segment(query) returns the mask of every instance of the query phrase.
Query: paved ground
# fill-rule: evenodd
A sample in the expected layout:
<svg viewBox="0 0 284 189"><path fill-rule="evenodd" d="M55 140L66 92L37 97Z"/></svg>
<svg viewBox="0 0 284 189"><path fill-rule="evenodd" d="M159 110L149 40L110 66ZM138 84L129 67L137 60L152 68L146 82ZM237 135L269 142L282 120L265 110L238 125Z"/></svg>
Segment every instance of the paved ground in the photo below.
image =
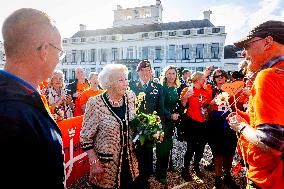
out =
<svg viewBox="0 0 284 189"><path fill-rule="evenodd" d="M179 142L176 140L174 140L173 156L175 165L178 168L176 173L168 172L167 176L168 180L168 185L163 185L158 182L154 176L151 177L149 181L150 183L151 189L162 189L166 188L179 189L212 189L214 182L214 172L203 170L203 166L210 163L212 158L212 154L209 146L206 145L202 161L201 162L201 170L204 174L204 177L200 178L193 174L194 180L190 182L186 182L181 178L180 174L183 163L183 158L186 148L186 143ZM239 188L244 188L245 182L245 174L244 170L239 173L241 174L234 176L235 182L241 187ZM82 188L87 189L91 189L91 188L87 180L87 175L85 178L78 182L76 186L72 187L74 189L80 189ZM233 164L234 165L239 161L239 157L235 156ZM226 186L224 189L228 189Z"/></svg>

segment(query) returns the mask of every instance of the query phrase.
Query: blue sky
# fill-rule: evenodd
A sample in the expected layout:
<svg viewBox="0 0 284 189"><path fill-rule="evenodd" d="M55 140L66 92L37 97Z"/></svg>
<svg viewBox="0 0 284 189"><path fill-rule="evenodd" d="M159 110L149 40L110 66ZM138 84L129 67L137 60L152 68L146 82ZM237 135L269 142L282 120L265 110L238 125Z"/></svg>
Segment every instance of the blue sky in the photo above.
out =
<svg viewBox="0 0 284 189"><path fill-rule="evenodd" d="M211 16L211 22L216 26L225 26L227 35L226 44L231 44L248 33L248 31L256 25L264 21L272 19L284 21L284 0L161 0L163 7L163 22L180 21L194 20L203 18L203 11L209 9L213 12ZM5 18L12 12L17 9L25 7L31 7L45 11L55 19L63 37L70 37L79 30L79 24L83 24L87 25L87 29L99 29L111 27L113 19L113 12L118 4L125 8L138 6L155 4L155 0L80 0L82 1L74 0L15 0L5 1L0 2L0 23L1 27ZM2 40L2 36L0 36L0 40Z"/></svg>

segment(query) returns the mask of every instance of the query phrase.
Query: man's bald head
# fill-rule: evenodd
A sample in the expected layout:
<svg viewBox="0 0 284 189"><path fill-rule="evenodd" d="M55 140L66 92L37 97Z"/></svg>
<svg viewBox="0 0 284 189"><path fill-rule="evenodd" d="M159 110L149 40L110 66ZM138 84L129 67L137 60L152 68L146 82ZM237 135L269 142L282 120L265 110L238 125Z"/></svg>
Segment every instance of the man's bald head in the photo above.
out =
<svg viewBox="0 0 284 189"><path fill-rule="evenodd" d="M24 8L16 11L11 14L5 21L2 28L2 33L4 41L4 46L7 58L12 57L10 56L27 55L37 48L45 41L52 40L53 35L60 34L55 26L55 22L45 13L41 11L35 9L29 8Z"/></svg>
<svg viewBox="0 0 284 189"><path fill-rule="evenodd" d="M80 81L84 81L85 79L85 73L83 68L81 67L77 67L75 70L75 74L77 79Z"/></svg>

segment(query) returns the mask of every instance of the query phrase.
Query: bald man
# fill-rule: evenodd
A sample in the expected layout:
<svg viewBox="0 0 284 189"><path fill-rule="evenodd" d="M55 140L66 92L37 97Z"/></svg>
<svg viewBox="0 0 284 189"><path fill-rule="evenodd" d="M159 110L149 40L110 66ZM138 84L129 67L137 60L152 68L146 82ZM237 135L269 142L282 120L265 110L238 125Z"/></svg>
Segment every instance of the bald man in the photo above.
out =
<svg viewBox="0 0 284 189"><path fill-rule="evenodd" d="M60 33L49 16L38 10L26 8L15 11L5 19L2 30L6 55L6 62L4 70L0 71L0 143L2 147L0 158L1 185L11 188L65 188L64 156L62 152L62 142L61 133L58 127L45 107L37 90L38 86L41 81L46 81L53 71L59 60L63 52L62 50Z"/></svg>
<svg viewBox="0 0 284 189"><path fill-rule="evenodd" d="M74 82L70 83L67 87L70 91L70 93L73 99L73 101L75 105L74 112L74 116L79 116L84 114L84 113L81 106L80 99L82 92L89 88L90 86L89 82L86 78L84 69L81 67L77 67L75 70L75 76L76 78Z"/></svg>

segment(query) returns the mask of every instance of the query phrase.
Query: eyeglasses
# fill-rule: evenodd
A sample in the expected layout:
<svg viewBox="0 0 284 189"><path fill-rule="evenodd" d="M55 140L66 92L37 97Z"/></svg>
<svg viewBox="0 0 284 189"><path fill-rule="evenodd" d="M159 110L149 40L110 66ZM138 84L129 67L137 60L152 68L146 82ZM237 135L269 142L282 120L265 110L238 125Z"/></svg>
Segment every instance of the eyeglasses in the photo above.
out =
<svg viewBox="0 0 284 189"><path fill-rule="evenodd" d="M66 53L60 48L57 47L51 43L49 43L49 45L59 51L59 60L61 60L65 57ZM41 46L36 49L39 50L43 47Z"/></svg>
<svg viewBox="0 0 284 189"><path fill-rule="evenodd" d="M65 54L65 52L61 49L57 47L51 43L49 43L50 46L58 50L59 52L59 57L60 57L64 58Z"/></svg>
<svg viewBox="0 0 284 189"><path fill-rule="evenodd" d="M263 40L263 38L259 38L261 39L251 40L253 41L248 41L248 42L243 45L245 46L243 46L245 50L246 50L252 46L250 45L258 41Z"/></svg>
<svg viewBox="0 0 284 189"><path fill-rule="evenodd" d="M224 74L220 74L222 75L215 75L214 78L223 78L224 76Z"/></svg>

